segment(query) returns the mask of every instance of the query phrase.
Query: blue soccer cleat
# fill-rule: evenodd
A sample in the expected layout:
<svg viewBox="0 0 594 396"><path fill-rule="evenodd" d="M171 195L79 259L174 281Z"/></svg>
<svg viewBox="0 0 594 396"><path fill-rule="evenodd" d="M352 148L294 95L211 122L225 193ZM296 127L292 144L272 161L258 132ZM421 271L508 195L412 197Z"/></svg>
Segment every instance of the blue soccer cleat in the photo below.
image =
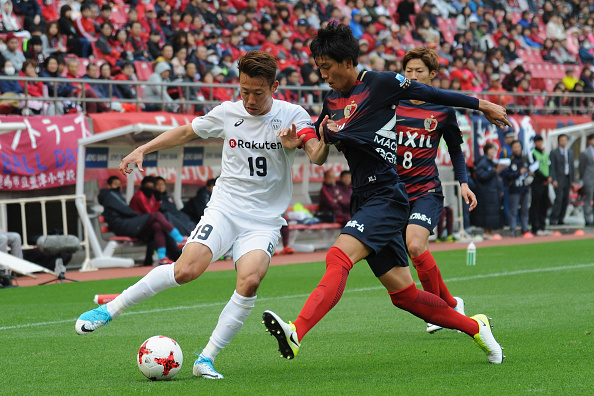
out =
<svg viewBox="0 0 594 396"><path fill-rule="evenodd" d="M79 335L83 335L92 332L98 328L103 326L112 321L112 317L107 310L106 305L102 305L102 306L86 312L81 315L78 319L75 325L75 330Z"/></svg>

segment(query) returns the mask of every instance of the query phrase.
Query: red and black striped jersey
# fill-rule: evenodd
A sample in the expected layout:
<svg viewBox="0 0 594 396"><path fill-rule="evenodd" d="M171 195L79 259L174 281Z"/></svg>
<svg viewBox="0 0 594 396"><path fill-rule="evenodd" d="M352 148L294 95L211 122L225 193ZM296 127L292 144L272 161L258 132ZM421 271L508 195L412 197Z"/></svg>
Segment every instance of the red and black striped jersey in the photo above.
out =
<svg viewBox="0 0 594 396"><path fill-rule="evenodd" d="M413 200L429 192L441 192L441 185L436 160L440 140L443 137L448 147L460 146L463 142L462 135L458 125L455 110L450 107L425 102L421 104L414 104L407 100L400 102L396 110L397 117L396 130L398 143L397 156L397 170L401 180L406 184L409 200Z"/></svg>
<svg viewBox="0 0 594 396"><path fill-rule="evenodd" d="M327 114L338 126L338 132L332 133L326 132L326 140L343 152L351 170L353 191L370 188L375 184L398 181L397 166L397 152L398 140L396 132L397 118L396 107L400 100L411 99L421 100L433 103L477 109L479 104L477 99L455 92L438 89L428 85L409 80L401 75L393 72L380 72L364 71L359 74L356 82L347 95L339 91L333 91L326 97L322 111L316 123L316 133L319 133L319 124Z"/></svg>

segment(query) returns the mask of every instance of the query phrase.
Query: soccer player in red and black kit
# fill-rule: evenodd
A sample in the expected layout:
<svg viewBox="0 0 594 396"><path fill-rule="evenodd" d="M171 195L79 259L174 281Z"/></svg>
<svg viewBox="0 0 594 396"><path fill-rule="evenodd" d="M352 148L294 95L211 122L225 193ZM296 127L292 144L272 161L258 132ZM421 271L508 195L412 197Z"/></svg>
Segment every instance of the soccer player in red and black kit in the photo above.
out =
<svg viewBox="0 0 594 396"><path fill-rule="evenodd" d="M278 342L281 355L290 359L295 356L306 333L332 309L342 296L350 270L357 261L366 259L371 269L388 291L393 304L429 322L448 328L457 329L471 336L492 363L501 363L503 359L501 347L494 339L487 316L481 314L470 318L458 313L438 296L417 289L408 266L408 259L401 233L407 224L409 208L405 185L399 179L397 172L396 106L400 100L413 99L481 110L489 121L501 126L509 124L505 110L500 106L461 94L442 90L410 80L394 72L359 72L356 66L359 53L359 45L348 26L332 24L319 31L309 47L323 78L333 90L327 97L317 124L325 126L313 136L309 133L298 136L294 127L278 131L286 147L313 144L322 139L344 153L352 173L352 217L326 255L326 271L318 286L311 294L294 323L285 323L275 312L265 311L263 315L264 324Z"/></svg>
<svg viewBox="0 0 594 396"><path fill-rule="evenodd" d="M401 181L406 185L410 208L408 222L404 235L407 248L424 290L438 296L458 312L464 315L464 302L461 298L452 296L446 286L434 258L429 250L428 239L438 220L443 209L443 195L437 167L435 161L442 136L446 142L456 177L460 184L461 196L469 206L470 211L478 204L474 193L469 189L464 156L460 146L463 142L461 132L458 125L455 110L451 107L429 103L417 100L401 100L396 109L397 118L396 131L398 142L397 157L397 171ZM418 47L407 52L403 58L404 75L407 79L429 85L437 72L439 64L437 55L434 50L423 47ZM427 331L431 334L443 327L427 322Z"/></svg>

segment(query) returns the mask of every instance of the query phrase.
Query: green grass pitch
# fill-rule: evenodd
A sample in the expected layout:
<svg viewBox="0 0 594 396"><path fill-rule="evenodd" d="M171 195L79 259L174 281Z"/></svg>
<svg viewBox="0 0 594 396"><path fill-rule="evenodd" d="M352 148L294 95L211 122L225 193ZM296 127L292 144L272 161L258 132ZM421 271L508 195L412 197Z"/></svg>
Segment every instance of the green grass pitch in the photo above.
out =
<svg viewBox="0 0 594 396"><path fill-rule="evenodd" d="M205 273L202 278L188 285L168 290L131 309L104 328L85 336L75 335L74 324L79 314L93 307L93 294L118 293L137 279L124 279L62 284L0 290L0 394L25 395L121 395L152 394L249 395L589 395L594 394L594 239L477 249L477 266L465 266L465 250L434 253L451 293L465 298L467 314L485 313L494 318L494 332L507 357L501 365L491 365L469 337L451 330L444 330L432 335L426 334L424 322L392 305L388 296L365 263L358 263L352 271L342 301L304 338L300 352L294 361L281 360L275 339L264 332L260 314L266 309L274 310L287 320L293 320L323 274L324 263L313 263L271 267L260 288L255 308L242 330L217 359L215 367L227 377L217 382L192 376L193 352L205 346L221 311L234 290L235 273L231 271ZM149 382L138 370L135 359L138 348L145 339L158 333L169 336L179 341L184 353L183 369L170 382Z"/></svg>

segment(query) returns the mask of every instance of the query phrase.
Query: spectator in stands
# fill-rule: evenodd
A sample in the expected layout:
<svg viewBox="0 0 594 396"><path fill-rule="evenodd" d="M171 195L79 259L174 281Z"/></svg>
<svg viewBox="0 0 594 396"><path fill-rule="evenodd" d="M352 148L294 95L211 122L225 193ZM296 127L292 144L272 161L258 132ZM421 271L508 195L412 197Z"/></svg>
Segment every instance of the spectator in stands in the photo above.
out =
<svg viewBox="0 0 594 396"><path fill-rule="evenodd" d="M331 169L327 169L324 174L324 180L319 197L319 211L332 213L335 222L339 223L344 227L351 217L350 212L350 196L348 197L343 196L343 187L337 186L336 173Z"/></svg>
<svg viewBox="0 0 594 396"><path fill-rule="evenodd" d="M25 30L31 30L32 26L41 25L44 29L46 22L42 15L41 8L39 4L36 0L16 0L14 5L16 14L20 15L24 17L24 26L23 26Z"/></svg>
<svg viewBox="0 0 594 396"><path fill-rule="evenodd" d="M166 62L170 68L170 69L173 73L173 69L172 60L174 56L173 47L170 43L165 43L167 44L164 44L161 50L161 54L156 60L155 58L154 64L155 64L159 62Z"/></svg>
<svg viewBox="0 0 594 396"><path fill-rule="evenodd" d="M180 47L171 61L173 68L173 75L172 79L182 78L185 74L185 66L188 62L187 61L187 47Z"/></svg>
<svg viewBox="0 0 594 396"><path fill-rule="evenodd" d="M411 16L414 16L416 13L415 8L415 4L414 0L402 0L398 5L396 11L398 15L398 24L402 26L403 25L411 23Z"/></svg>
<svg viewBox="0 0 594 396"><path fill-rule="evenodd" d="M509 92L513 92L517 91L517 88L520 80L523 76L525 71L522 65L519 65L515 67L511 73L506 75L503 80L501 84L504 89Z"/></svg>
<svg viewBox="0 0 594 396"><path fill-rule="evenodd" d="M86 67L86 74L81 77L84 79L95 80L99 80L100 74L99 67L94 62L90 62ZM109 94L109 86L106 84L100 84L89 82L88 84L101 98L108 99L112 97Z"/></svg>
<svg viewBox="0 0 594 396"><path fill-rule="evenodd" d="M344 206L350 206L350 202L352 193L351 180L351 174L350 170L342 170L339 176L339 180L336 183L337 187L341 190L341 194Z"/></svg>
<svg viewBox="0 0 594 396"><path fill-rule="evenodd" d="M566 212L569 202L569 197L570 189L575 183L575 172L574 161L575 157L573 151L568 146L569 139L567 135L562 134L557 137L558 143L558 147L551 151L550 158L551 162L550 169L550 174L555 194L555 198L550 216L550 225L563 225Z"/></svg>
<svg viewBox="0 0 594 396"><path fill-rule="evenodd" d="M528 223L529 215L530 193L530 186L532 179L529 169L530 162L527 156L522 154L522 143L518 140L514 140L511 144L512 149L511 164L502 171L501 175L507 185L509 193L509 206L508 223L510 227L511 236L516 236L516 223L518 216L518 208L521 230L521 235L527 238L533 236L529 232Z"/></svg>
<svg viewBox="0 0 594 396"><path fill-rule="evenodd" d="M185 82L194 83L198 82L197 68L196 64L192 62L188 62L185 66L185 73L182 79L184 83ZM204 98L201 93L199 97L199 92L197 88L193 85L188 87L183 87L182 94L186 100L195 101L199 100L204 101Z"/></svg>
<svg viewBox="0 0 594 396"><path fill-rule="evenodd" d="M496 235L492 233L492 229L498 229L502 227L501 203L501 199L503 191L501 179L499 174L506 167L496 163L497 148L491 142L484 145L484 155L480 160L476 168L476 193L478 205L472 213L475 225L484 228L484 237L488 239L500 239Z"/></svg>
<svg viewBox="0 0 594 396"><path fill-rule="evenodd" d="M207 180L206 185L197 190L196 195L188 200L184 205L181 211L188 215L193 222L198 223L200 220L209 201L215 186L216 179L215 178Z"/></svg>
<svg viewBox="0 0 594 396"><path fill-rule="evenodd" d="M25 59L32 59L38 64L43 65L46 57L42 51L43 46L41 36L33 35L27 42L27 49L24 53Z"/></svg>
<svg viewBox="0 0 594 396"><path fill-rule="evenodd" d="M530 31L527 37L525 34L525 39L527 44L534 48L540 49L543 47L545 39L546 38L542 37L539 29L539 25L536 23L532 23L530 26Z"/></svg>
<svg viewBox="0 0 594 396"><path fill-rule="evenodd" d="M13 32L9 32L6 38L6 48L1 54L5 60L11 61L12 65L15 67L16 71L20 71L24 62L26 59L23 53L19 48L19 40Z"/></svg>
<svg viewBox="0 0 594 396"><path fill-rule="evenodd" d="M593 73L591 68L587 66L585 66L582 70L580 76L580 81L582 84L584 88L584 92L589 93L590 93L594 92L594 82Z"/></svg>
<svg viewBox="0 0 594 396"><path fill-rule="evenodd" d="M114 75L113 79L117 81L138 81L138 80L135 74L135 69L134 64L130 61L125 61L121 63L119 72ZM137 86L132 84L128 85L116 85L121 98L128 99L136 99ZM144 104L142 102L139 107L144 108Z"/></svg>
<svg viewBox="0 0 594 396"><path fill-rule="evenodd" d="M96 25L100 27L104 22L108 22L112 24L112 26L115 26L112 17L112 12L111 5L109 4L103 4L100 9L100 14L96 19L95 21Z"/></svg>
<svg viewBox="0 0 594 396"><path fill-rule="evenodd" d="M559 14L553 14L546 25L546 37L555 40L561 40L566 38L565 28L563 24L563 20Z"/></svg>
<svg viewBox="0 0 594 396"><path fill-rule="evenodd" d="M552 39L548 38L547 37L544 41L543 46L541 51L541 55L544 61L556 63L556 62L551 53L553 51L554 47L554 43Z"/></svg>
<svg viewBox="0 0 594 396"><path fill-rule="evenodd" d="M113 25L109 22L103 22L100 26L100 33L95 44L95 47L97 51L96 54L100 59L104 59L108 62L114 67L120 59L121 55L121 51L119 51L117 47L113 45L112 35L113 31Z"/></svg>
<svg viewBox="0 0 594 396"><path fill-rule="evenodd" d="M0 80L0 92L4 95L8 93L16 94L22 97L23 89L19 83L15 80ZM8 77L15 77L18 73L11 60L5 59L7 60L1 60L2 62L0 65L1 75Z"/></svg>
<svg viewBox="0 0 594 396"><path fill-rule="evenodd" d="M544 145L544 140L541 135L536 134L533 139L534 147L531 151L533 162L538 161L539 165L538 169L534 171L534 178L531 187L531 203L529 215L532 228L532 234L540 236L545 235L550 235L550 231L545 231L546 223L546 215L550 202L548 192L548 186L551 182L550 172L549 163L550 165L549 155L545 152Z"/></svg>
<svg viewBox="0 0 594 396"><path fill-rule="evenodd" d="M582 185L584 216L586 226L594 226L594 218L592 206L592 201L594 197L594 134L589 134L587 137L587 146L585 150L580 153L579 160L579 172Z"/></svg>
<svg viewBox="0 0 594 396"><path fill-rule="evenodd" d="M579 80L574 74L574 70L572 67L568 67L565 71L565 76L562 80L563 83L566 89L570 91L574 89L575 85L579 82Z"/></svg>
<svg viewBox="0 0 594 396"><path fill-rule="evenodd" d="M165 218L180 231L181 234L188 236L195 227L195 223L184 213L177 209L177 207L174 202L173 198L168 195L167 190L167 185L164 178L158 175L155 179L155 184L154 195L156 199L160 204L159 211L164 214Z"/></svg>
<svg viewBox="0 0 594 396"><path fill-rule="evenodd" d="M456 56L453 61L453 69L450 73L450 82L454 79L458 79L460 83L460 89L464 91L469 91L473 90L475 81L474 77L470 71L465 67L464 62L462 57Z"/></svg>
<svg viewBox="0 0 594 396"><path fill-rule="evenodd" d="M72 83L75 89L72 93L80 97L95 99L102 99L88 84ZM104 102L98 101L90 101L86 103L86 108L88 113L108 112L110 109L109 105ZM66 78L75 79L79 79L80 77L78 73L80 63L78 59L68 59Z"/></svg>
<svg viewBox="0 0 594 396"><path fill-rule="evenodd" d="M79 56L86 58L92 53L91 42L85 38L79 37L73 21L71 17L72 15L72 7L68 4L64 4L60 9L60 17L58 21L61 35L65 35L67 38L67 47L69 51Z"/></svg>
<svg viewBox="0 0 594 396"><path fill-rule="evenodd" d="M553 40L553 47L550 54L554 62L560 64L575 64L577 63L576 59L569 54L565 48L566 39L564 38L561 40Z"/></svg>
<svg viewBox="0 0 594 396"><path fill-rule="evenodd" d="M516 135L515 131L511 128L509 128L509 129L504 135L504 142L502 143L500 142L501 146L499 152L499 158L511 158L512 154L512 150L511 145L512 143L515 139ZM492 102L495 103L497 102Z"/></svg>
<svg viewBox="0 0 594 396"><path fill-rule="evenodd" d="M29 37L29 32L21 29L21 27L16 19L13 15L13 5L11 0L0 0L0 32L2 33L13 32L23 37Z"/></svg>
<svg viewBox="0 0 594 396"><path fill-rule="evenodd" d="M89 42L93 42L97 40L97 34L95 30L95 26L92 18L91 5L88 3L83 3L81 6L81 15L77 17L74 21L74 25L79 36L89 41Z"/></svg>
<svg viewBox="0 0 594 396"><path fill-rule="evenodd" d="M8 247L12 248L11 249L10 253L14 256L21 259L23 258L22 249L22 240L20 234L13 232L6 232L0 228L0 252L8 253Z"/></svg>
<svg viewBox="0 0 594 396"><path fill-rule="evenodd" d="M152 30L150 33L148 42L147 43L147 48L149 56L149 61L153 61L158 58L161 54L161 34L156 30Z"/></svg>
<svg viewBox="0 0 594 396"><path fill-rule="evenodd" d="M364 32L364 27L363 29L362 21L359 9L355 9L352 11L351 20L349 24L355 38L359 39L363 36ZM409 2L409 0L405 0L400 3L405 3Z"/></svg>
<svg viewBox="0 0 594 396"><path fill-rule="evenodd" d="M145 105L144 111L161 111L159 110L171 111L175 110L179 107L174 102L170 95L167 93L167 89L163 84L169 81L169 77L171 72L170 65L166 62L161 61L156 64L153 72L147 81L149 83L155 83L156 85L153 84L144 86L143 95L142 94Z"/></svg>
<svg viewBox="0 0 594 396"><path fill-rule="evenodd" d="M48 56L54 53L64 53L68 52L67 44L67 40L64 36L60 35L59 25L57 21L51 21L47 24L45 34L41 36L42 42L42 51L44 55Z"/></svg>
<svg viewBox="0 0 594 396"><path fill-rule="evenodd" d="M98 201L104 208L103 215L109 227L110 231L119 236L126 236L143 240L154 240L157 247L157 251L159 259L159 265L173 263L166 255L166 235L169 235L178 242L183 242L183 238L177 229L168 222L160 212L140 215L131 208L126 202L120 193L121 180L116 176L112 176L107 180L108 188L100 190L98 197Z"/></svg>
<svg viewBox="0 0 594 396"><path fill-rule="evenodd" d="M589 51L592 49L592 45L588 39L581 39L580 42L579 50L578 52L580 61L585 64L591 65L594 64L594 55ZM587 70L588 67L583 68Z"/></svg>
<svg viewBox="0 0 594 396"><path fill-rule="evenodd" d="M38 98L43 98L47 96L43 82L39 81L28 81L26 84L22 79L19 83L23 90L23 93L29 97ZM25 107L22 112L24 114L41 114L44 106L44 101L29 98L25 103ZM36 61L32 59L27 59L23 64L22 70L20 71L19 76L20 77L38 78Z"/></svg>
<svg viewBox="0 0 594 396"><path fill-rule="evenodd" d="M517 107L520 114L529 114L530 111L529 106L533 105L532 100L532 95L519 95L515 97L515 106ZM520 78L519 83L517 90L518 93L529 93L533 90L531 90L529 81L525 78Z"/></svg>
<svg viewBox="0 0 594 396"><path fill-rule="evenodd" d="M133 59L136 60L146 60L149 58L148 47L145 41L142 36L142 27L141 22L135 21L130 24L129 35L128 41L131 42Z"/></svg>
<svg viewBox="0 0 594 396"><path fill-rule="evenodd" d="M120 52L120 58L116 62L116 66L120 62L127 61L131 61L135 59L133 55L134 49L132 43L129 39L129 35L127 29L119 29L116 33L114 38L112 38L111 42L111 46L116 50Z"/></svg>
<svg viewBox="0 0 594 396"><path fill-rule="evenodd" d="M158 212L161 204L156 198L154 194L155 190L155 177L151 176L145 176L141 182L140 188L133 196L129 204L134 211L140 214L153 213Z"/></svg>
<svg viewBox="0 0 594 396"><path fill-rule="evenodd" d="M48 81L44 82L48 89L48 97L70 97L75 89L73 85L69 83L59 83L52 81ZM61 78L59 70L59 61L57 55L53 54L46 59L43 69L40 73L40 77L49 78ZM53 115L60 115L64 114L64 104L60 101L50 102L48 110L48 114Z"/></svg>

